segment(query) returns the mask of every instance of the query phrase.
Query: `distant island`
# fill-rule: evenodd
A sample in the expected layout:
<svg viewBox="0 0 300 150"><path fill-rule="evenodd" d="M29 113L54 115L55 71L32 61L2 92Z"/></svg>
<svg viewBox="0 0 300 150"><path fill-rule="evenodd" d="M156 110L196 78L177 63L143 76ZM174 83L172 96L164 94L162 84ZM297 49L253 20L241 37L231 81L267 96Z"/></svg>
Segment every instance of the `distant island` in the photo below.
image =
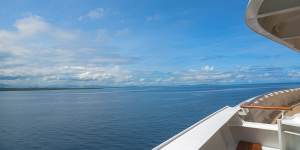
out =
<svg viewBox="0 0 300 150"><path fill-rule="evenodd" d="M0 88L0 91L35 91L50 90L67 90L82 89L104 89L100 87L96 87L98 88Z"/></svg>

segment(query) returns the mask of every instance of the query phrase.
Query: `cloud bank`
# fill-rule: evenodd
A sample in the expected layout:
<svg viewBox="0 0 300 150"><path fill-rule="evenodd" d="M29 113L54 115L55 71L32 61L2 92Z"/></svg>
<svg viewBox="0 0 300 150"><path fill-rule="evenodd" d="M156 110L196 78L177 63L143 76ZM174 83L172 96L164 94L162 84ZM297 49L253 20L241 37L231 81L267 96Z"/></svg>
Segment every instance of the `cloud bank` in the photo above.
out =
<svg viewBox="0 0 300 150"><path fill-rule="evenodd" d="M121 48L125 49L136 44L129 44L119 39L125 39L130 34L130 30L126 27L112 31L105 29L98 29L93 33L87 32L77 29L64 28L47 21L46 19L40 16L31 15L16 20L9 29L0 29L0 85L6 85L10 87L57 87L74 86L79 87L102 86L152 85L171 85L194 84L227 83L277 82L285 82L299 81L300 77L300 67L296 66L292 67L260 66L237 66L225 69L215 65L200 65L196 67L185 69L180 68L175 70L161 69L148 69L148 66L144 64L142 58L126 53L122 53L118 50ZM98 19L104 16L104 9L100 8L91 11L86 14L79 17L80 20L89 19ZM159 19L157 16L150 16L145 20L152 21ZM213 56L208 59L221 59Z"/></svg>

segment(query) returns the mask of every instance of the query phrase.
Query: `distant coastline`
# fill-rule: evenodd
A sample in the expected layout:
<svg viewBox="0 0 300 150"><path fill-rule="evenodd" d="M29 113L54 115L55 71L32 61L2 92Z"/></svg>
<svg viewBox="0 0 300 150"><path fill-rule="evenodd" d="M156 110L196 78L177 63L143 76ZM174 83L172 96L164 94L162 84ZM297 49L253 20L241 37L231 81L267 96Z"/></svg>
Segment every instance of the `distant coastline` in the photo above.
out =
<svg viewBox="0 0 300 150"><path fill-rule="evenodd" d="M97 89L124 88L140 88L144 87L144 88L163 87L201 87L206 86L204 87L210 86L214 87L239 86L252 86L250 85L257 87L257 86L276 85L285 85L290 84L299 85L300 87L300 82L283 82L281 83L242 83L224 84L205 84L187 85L159 85L161 86L155 85L134 86L102 86L96 87L98 86L90 87L1 87L0 85L0 91L41 91L60 90L74 90L93 89Z"/></svg>
<svg viewBox="0 0 300 150"><path fill-rule="evenodd" d="M0 88L0 91L42 91L57 90L68 90L83 89L104 89L102 88L98 87L100 88Z"/></svg>

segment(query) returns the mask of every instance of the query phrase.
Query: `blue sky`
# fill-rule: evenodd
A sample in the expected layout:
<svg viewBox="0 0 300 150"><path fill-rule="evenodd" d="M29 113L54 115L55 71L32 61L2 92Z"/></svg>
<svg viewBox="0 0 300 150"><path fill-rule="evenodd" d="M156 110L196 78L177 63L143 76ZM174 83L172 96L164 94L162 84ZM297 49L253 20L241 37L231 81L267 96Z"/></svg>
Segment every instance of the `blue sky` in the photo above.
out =
<svg viewBox="0 0 300 150"><path fill-rule="evenodd" d="M299 62L300 54L258 35L250 30L245 23L246 0L236 1L189 1L153 0L149 1L115 0L104 1L100 0L87 0L77 1L67 0L63 1L55 0L48 1L28 0L11 0L1 2L0 12L0 86L21 87L36 87L91 86L115 86L138 85L170 85L193 84L221 84L275 82L293 82L300 81L300 67Z"/></svg>

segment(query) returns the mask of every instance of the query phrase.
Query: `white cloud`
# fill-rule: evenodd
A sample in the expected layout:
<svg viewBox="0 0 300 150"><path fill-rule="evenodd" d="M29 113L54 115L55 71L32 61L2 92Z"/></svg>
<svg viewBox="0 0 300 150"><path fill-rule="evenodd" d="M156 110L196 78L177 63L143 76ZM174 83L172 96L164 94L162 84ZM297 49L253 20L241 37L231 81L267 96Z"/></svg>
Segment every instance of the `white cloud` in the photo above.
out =
<svg viewBox="0 0 300 150"><path fill-rule="evenodd" d="M38 64L42 67L51 64L65 63L69 61L75 50L66 49L62 47L61 42L71 43L79 37L79 33L71 30L58 27L48 22L40 16L36 16L32 15L16 20L14 24L15 30L10 30L0 29L0 54L6 54L2 56L7 58L2 58L1 62L0 67L10 66L14 66Z"/></svg>
<svg viewBox="0 0 300 150"><path fill-rule="evenodd" d="M104 8L97 8L93 10L90 10L88 13L83 15L78 18L81 22L83 20L86 19L99 19L103 17L104 17L105 12Z"/></svg>
<svg viewBox="0 0 300 150"><path fill-rule="evenodd" d="M0 39L4 40L8 43L15 42L18 40L28 40L28 38L36 38L41 37L45 38L46 37L58 40L71 40L75 39L79 36L79 32L73 31L66 29L60 28L47 22L42 17L31 15L33 16L29 16L16 20L13 26L17 29L15 31L5 30L0 30Z"/></svg>
<svg viewBox="0 0 300 150"><path fill-rule="evenodd" d="M141 71L134 71L118 65L108 66L101 66L77 65L64 66L61 64L56 64L51 66L43 67L36 65L19 66L0 69L0 83L5 84L22 86L50 86L48 85L62 86L71 84L74 86L88 86L92 85L99 86L111 86L134 85L173 85L188 84L229 83L233 82L237 83L262 82L274 82L291 77L296 80L300 78L299 70L295 70L292 72L286 72L283 70L277 70L277 74L273 75L269 72L263 72L267 70L273 70L270 68L254 67L242 68L238 68L226 71L211 69L212 65L207 69L201 69L209 67L204 66L199 69L184 70L177 72L167 72L149 71L145 72Z"/></svg>
<svg viewBox="0 0 300 150"><path fill-rule="evenodd" d="M105 51L100 48L94 47L85 47L93 43L92 39L98 38L104 41L109 40L114 37L124 35L129 30L117 30L114 32L109 32L104 29L97 34L82 33L82 31L63 28L46 21L43 17L31 15L14 21L14 30L0 29L0 84L19 85L25 85L32 86L37 84L47 86L52 84L55 85L64 85L71 82L77 85L88 84L106 85L123 82L123 84L128 83L131 78L131 72L118 65L122 65L135 62L138 58L134 57L129 57L114 53L114 51ZM106 47L107 42L100 43L96 42L101 46Z"/></svg>
<svg viewBox="0 0 300 150"><path fill-rule="evenodd" d="M78 85L80 85L85 82L91 82L98 85L113 85L121 83L123 84L129 81L132 77L131 72L118 66L106 67L97 67L75 66L50 66L46 68L41 68L38 66L24 66L20 67L6 68L0 70L0 79L1 83L9 84L13 84L17 81L19 82L15 83L21 86L26 86L28 80L32 81L28 86L36 85L41 83L41 86L46 86L52 83L58 83L58 85L62 85L66 82L73 82Z"/></svg>
<svg viewBox="0 0 300 150"><path fill-rule="evenodd" d="M288 76L292 78L300 78L300 71L293 70L288 72Z"/></svg>
<svg viewBox="0 0 300 150"><path fill-rule="evenodd" d="M207 71L213 71L214 69L214 67L213 66L205 65L206 66L202 67L202 70Z"/></svg>
<svg viewBox="0 0 300 150"><path fill-rule="evenodd" d="M46 22L39 16L31 16L27 17L20 19L16 21L14 26L18 29L19 33L26 36L30 36L41 33L48 32L49 32L50 28L50 25Z"/></svg>
<svg viewBox="0 0 300 150"><path fill-rule="evenodd" d="M213 66L204 65L200 70L195 70L195 69L182 72L181 74L180 72L179 79L182 81L188 83L208 83L220 82L225 82L233 76L232 73L220 71L215 71Z"/></svg>
<svg viewBox="0 0 300 150"><path fill-rule="evenodd" d="M213 83L224 83L233 82L238 83L261 82L277 82L279 81L284 82L295 81L300 80L300 68L294 67L289 68L271 67L255 66L241 67L233 68L225 70L217 70L212 66L205 65L199 69L193 69L182 71L173 76L176 78L173 82L181 83L186 84L190 84Z"/></svg>
<svg viewBox="0 0 300 150"><path fill-rule="evenodd" d="M113 66L115 67L103 68L98 68L100 67L92 68L85 68L83 72L75 76L79 79L77 80L86 80L103 81L107 81L111 83L117 83L124 82L128 81L131 77L131 75L129 71L121 69L119 66Z"/></svg>

